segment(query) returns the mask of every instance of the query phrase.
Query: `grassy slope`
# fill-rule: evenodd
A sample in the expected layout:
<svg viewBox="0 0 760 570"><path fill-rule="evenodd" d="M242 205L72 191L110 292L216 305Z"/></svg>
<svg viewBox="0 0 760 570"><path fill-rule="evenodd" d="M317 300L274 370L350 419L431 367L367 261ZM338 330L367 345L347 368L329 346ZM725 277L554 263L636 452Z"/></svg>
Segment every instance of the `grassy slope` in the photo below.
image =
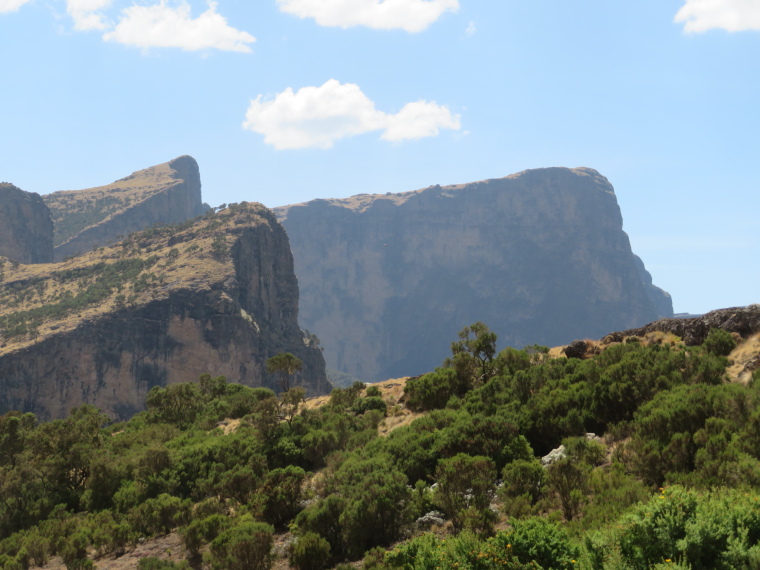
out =
<svg viewBox="0 0 760 570"><path fill-rule="evenodd" d="M55 264L18 265L0 257L0 355L21 348L47 336L76 328L81 323L117 309L121 305L140 305L156 299L166 298L172 291L191 288L204 288L229 276L235 270L223 256L233 241L228 231L243 224L255 224L262 221L263 205L253 204L232 209L175 226L148 230L134 234L122 242Z"/></svg>
<svg viewBox="0 0 760 570"><path fill-rule="evenodd" d="M50 209L54 225L54 245L60 245L86 228L101 222L143 201L153 195L181 181L173 177L174 171L167 162L147 169L136 172L111 184L83 190L61 191L45 196L44 200Z"/></svg>

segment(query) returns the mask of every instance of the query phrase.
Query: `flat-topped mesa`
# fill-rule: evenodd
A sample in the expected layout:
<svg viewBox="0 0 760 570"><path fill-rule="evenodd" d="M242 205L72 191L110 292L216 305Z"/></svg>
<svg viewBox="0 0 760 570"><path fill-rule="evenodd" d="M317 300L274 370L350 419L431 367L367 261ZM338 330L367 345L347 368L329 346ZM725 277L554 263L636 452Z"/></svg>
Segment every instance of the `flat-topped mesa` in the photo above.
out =
<svg viewBox="0 0 760 570"><path fill-rule="evenodd" d="M0 186L0 255L19 263L47 263L53 261L53 226L49 209L38 194L23 191L12 184L3 182Z"/></svg>
<svg viewBox="0 0 760 570"><path fill-rule="evenodd" d="M143 407L145 396L152 386L197 380L201 374L224 375L232 382L277 389L276 378L266 372L266 359L286 351L303 360L303 371L294 376L292 384L304 386L310 396L329 392L322 353L298 327L298 290L287 235L270 210L259 204L241 204L176 226L156 228L133 234L122 242L93 251L58 264L15 266L6 263L0 285L0 414L12 409L35 412L41 419L64 417L74 405L92 403L116 418L127 418Z"/></svg>
<svg viewBox="0 0 760 570"><path fill-rule="evenodd" d="M174 224L193 218L204 213L208 208L202 203L199 167L191 156L181 156L169 162L136 172L111 184L83 190L61 191L44 196L45 201L51 211L55 227L55 257L57 261L115 242L131 233L159 224Z"/></svg>
<svg viewBox="0 0 760 570"><path fill-rule="evenodd" d="M334 368L369 382L430 371L448 355L447 347L463 327L482 320L499 335L499 344L519 347L536 343L551 346L565 344L576 338L597 338L611 330L631 328L673 313L669 295L646 282L646 270L638 265L625 232L613 188L605 177L590 168L546 168L526 171L503 178L449 186L435 186L401 194L359 195L344 199L319 200L274 209L290 237L301 294L301 324L319 336L329 368Z"/></svg>

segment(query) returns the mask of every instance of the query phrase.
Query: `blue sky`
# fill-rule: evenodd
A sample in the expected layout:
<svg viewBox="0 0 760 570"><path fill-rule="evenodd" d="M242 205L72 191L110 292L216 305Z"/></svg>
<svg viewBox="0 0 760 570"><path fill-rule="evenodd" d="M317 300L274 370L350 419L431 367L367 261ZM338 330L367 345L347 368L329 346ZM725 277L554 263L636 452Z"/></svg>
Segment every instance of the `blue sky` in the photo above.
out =
<svg viewBox="0 0 760 570"><path fill-rule="evenodd" d="M526 169L549 166L586 166L598 169L614 184L634 251L642 257L658 285L672 294L676 312L695 312L760 302L760 0L643 0L635 3L598 0L227 0L0 0L0 179L41 194L100 185L183 154L193 155L200 164L205 202L259 201L270 207L320 198L413 190L433 184L453 184L503 176Z"/></svg>

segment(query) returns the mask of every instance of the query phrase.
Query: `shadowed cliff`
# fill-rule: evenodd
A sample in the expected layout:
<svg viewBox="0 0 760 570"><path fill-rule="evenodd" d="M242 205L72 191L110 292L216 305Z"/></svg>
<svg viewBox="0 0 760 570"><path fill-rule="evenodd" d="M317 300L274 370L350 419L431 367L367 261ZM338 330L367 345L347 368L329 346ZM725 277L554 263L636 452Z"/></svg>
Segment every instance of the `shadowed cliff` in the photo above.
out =
<svg viewBox="0 0 760 570"><path fill-rule="evenodd" d="M522 172L505 178L444 187L436 186L404 194L360 195L345 199L320 200L274 209L289 234L301 291L301 323L321 338L328 366L372 382L431 370L447 356L447 347L461 328L479 320L486 323L509 345L520 347L530 344L559 345L579 337L599 337L611 331L634 327L673 314L669 294L641 280L649 275L633 254L611 184L592 168L547 168Z"/></svg>
<svg viewBox="0 0 760 570"><path fill-rule="evenodd" d="M145 396L152 386L197 380L201 373L227 376L231 382L276 389L276 379L266 373L266 359L281 352L291 352L304 362L303 372L296 375L293 383L303 385L311 396L329 392L321 351L310 344L298 326L298 290L287 235L270 211L258 204L242 204L180 225L142 231L115 245L56 264L14 266L6 262L0 284L0 413L13 409L35 412L41 419L62 418L73 406L90 402L114 417L126 418L142 407Z"/></svg>
<svg viewBox="0 0 760 570"><path fill-rule="evenodd" d="M9 183L0 183L0 255L20 263L44 263L53 261L53 227L49 210L38 194L26 192Z"/></svg>

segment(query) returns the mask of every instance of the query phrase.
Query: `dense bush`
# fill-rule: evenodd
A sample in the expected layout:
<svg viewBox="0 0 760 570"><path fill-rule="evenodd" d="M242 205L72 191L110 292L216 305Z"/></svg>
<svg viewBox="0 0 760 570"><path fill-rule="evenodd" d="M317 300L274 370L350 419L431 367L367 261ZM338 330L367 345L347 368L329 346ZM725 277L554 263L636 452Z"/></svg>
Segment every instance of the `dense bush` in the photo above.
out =
<svg viewBox="0 0 760 570"><path fill-rule="evenodd" d="M328 405L304 411L298 388L280 393L231 384L224 377L202 376L198 382L153 388L147 398L147 409L127 422L109 426L107 418L90 405L77 408L66 419L40 423L32 415L13 412L0 416L0 567L23 568L62 555L71 567L86 567L94 550L101 557L176 528L196 566L202 553L209 568L269 568L273 531L291 530L295 538L288 556L297 568L324 568L364 558L367 568L571 568L655 568L659 564L695 568L752 568L760 560L755 491L760 488L760 380L744 385L724 383L726 335L712 332L702 347L634 342L611 346L591 359L550 359L543 347L496 352L494 335L477 323L463 332L441 369L408 382L405 397L410 407L428 413L380 438L377 431L387 408L378 388L358 383L333 391ZM384 557L383 550L416 532L415 520L436 508L445 512L447 539L424 534L400 544ZM563 443L566 456L545 469L538 458ZM499 498L509 529L492 536L499 515L491 509L493 497ZM651 492L667 483L666 492L650 500ZM156 568L184 567L150 560ZM219 428L239 419L231 433ZM586 432L604 436L604 445Z"/></svg>

